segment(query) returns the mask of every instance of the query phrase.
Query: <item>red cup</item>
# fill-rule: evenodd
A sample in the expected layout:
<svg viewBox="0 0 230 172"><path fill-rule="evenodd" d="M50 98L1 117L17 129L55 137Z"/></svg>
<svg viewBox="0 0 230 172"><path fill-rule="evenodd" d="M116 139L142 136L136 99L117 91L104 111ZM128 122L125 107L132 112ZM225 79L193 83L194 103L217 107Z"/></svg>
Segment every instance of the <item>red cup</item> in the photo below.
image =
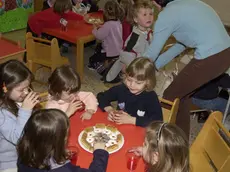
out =
<svg viewBox="0 0 230 172"><path fill-rule="evenodd" d="M130 152L128 150L126 154L127 162L127 167L130 171L134 171L136 169L138 162L140 158L140 156L137 156L134 152Z"/></svg>
<svg viewBox="0 0 230 172"><path fill-rule="evenodd" d="M79 150L76 146L70 146L68 147L69 153L69 158L71 162L71 164L76 165L77 163L78 158Z"/></svg>

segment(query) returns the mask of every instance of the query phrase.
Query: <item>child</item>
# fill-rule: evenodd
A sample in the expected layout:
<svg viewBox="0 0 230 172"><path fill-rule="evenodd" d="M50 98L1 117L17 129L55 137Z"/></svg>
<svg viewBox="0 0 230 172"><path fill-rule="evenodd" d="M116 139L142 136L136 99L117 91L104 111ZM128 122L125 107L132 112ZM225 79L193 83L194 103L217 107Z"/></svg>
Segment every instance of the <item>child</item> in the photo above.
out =
<svg viewBox="0 0 230 172"><path fill-rule="evenodd" d="M49 88L48 89L49 95L50 93L49 99L46 105L46 108L56 108L61 110L66 113L67 116L69 117L74 114L74 112L81 109L83 105L82 102L85 104L85 110L86 110L81 116L82 120L87 119L87 120L91 119L92 115L96 112L98 104L96 97L90 92L85 92L79 91L81 86L81 84L79 76L71 67L67 66L62 66L57 68L56 68L50 77L48 81Z"/></svg>
<svg viewBox="0 0 230 172"><path fill-rule="evenodd" d="M32 32L34 36L41 36L42 30L44 28L57 28L61 26L62 25L66 25L69 19L70 20L83 20L83 16L77 14L71 11L72 9L72 4L71 0L56 0L53 7L43 11L36 13L30 17L28 21L28 25L27 32Z"/></svg>
<svg viewBox="0 0 230 172"><path fill-rule="evenodd" d="M189 145L184 132L180 128L173 124L166 123L160 122L153 122L147 127L146 132L145 141L142 147L133 148L128 152L133 152L139 156L143 156L143 158L148 165L148 172L189 172Z"/></svg>
<svg viewBox="0 0 230 172"><path fill-rule="evenodd" d="M150 45L152 37L152 30L149 28L152 26L153 22L153 4L149 1L137 1L133 6L133 22L134 26L132 32L125 42L123 50L120 54L119 58L113 65L106 75L105 81L108 82L112 82L118 75L122 69L123 65L128 66L136 57L140 57L144 52L149 45Z"/></svg>
<svg viewBox="0 0 230 172"><path fill-rule="evenodd" d="M128 67L125 72L124 77L124 84L113 87L107 91L98 94L99 107L104 111L108 112L108 119L115 122L119 124L131 124L144 127L148 125L151 121L156 120L163 120L161 107L156 94L153 90L156 82L155 73L155 68L153 63L147 58L136 58ZM119 115L111 105L111 101L117 101L118 105Z"/></svg>
<svg viewBox="0 0 230 172"><path fill-rule="evenodd" d="M43 6L42 10L45 10L49 8L53 7L54 4L56 0L46 0L43 2Z"/></svg>
<svg viewBox="0 0 230 172"><path fill-rule="evenodd" d="M38 102L38 95L32 91L28 93L30 84L33 77L32 74L26 66L22 63L15 60L11 60L0 65L0 71L0 171L3 172L8 170L13 172L17 172L16 164L17 160L17 154L15 146L17 143L20 137L25 124L29 118L31 114L33 108Z"/></svg>
<svg viewBox="0 0 230 172"><path fill-rule="evenodd" d="M122 23L122 33L123 41L124 43L130 34L131 34L132 30L132 24L131 26L132 18L132 12L133 0L122 0L118 1L120 5L124 10L125 16L125 18Z"/></svg>
<svg viewBox="0 0 230 172"><path fill-rule="evenodd" d="M69 125L69 121L66 115L61 111L57 109L42 109L44 110L35 111L30 118L25 126L23 134L18 144L17 150L19 158L18 161L18 172L48 172L46 171L55 172L105 172L106 170L109 155L107 151L104 150L105 146L105 143L100 143L98 142L94 144L94 157L89 169L83 169L78 166L72 165L69 160L70 156L66 148L66 143L68 135Z"/></svg>
<svg viewBox="0 0 230 172"><path fill-rule="evenodd" d="M118 57L122 48L123 41L122 40L122 28L121 21L123 20L124 16L123 11L119 4L115 0L111 0L107 2L106 1L104 12L104 21L105 23L100 27L96 25L93 26L95 27L92 32L94 36L98 39L102 41L102 50L90 57L88 67L92 69L97 69L99 66L104 64L105 60L110 60L114 59Z"/></svg>

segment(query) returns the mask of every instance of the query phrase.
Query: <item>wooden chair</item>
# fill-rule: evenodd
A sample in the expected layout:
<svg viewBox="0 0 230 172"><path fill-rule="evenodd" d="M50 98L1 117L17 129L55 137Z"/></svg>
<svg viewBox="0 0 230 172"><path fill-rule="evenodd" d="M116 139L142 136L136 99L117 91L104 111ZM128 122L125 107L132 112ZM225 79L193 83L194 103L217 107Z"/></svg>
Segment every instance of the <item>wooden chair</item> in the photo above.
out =
<svg viewBox="0 0 230 172"><path fill-rule="evenodd" d="M48 98L48 92L44 92L39 94L40 100L40 106L43 110L45 108Z"/></svg>
<svg viewBox="0 0 230 172"><path fill-rule="evenodd" d="M176 121L177 114L179 106L179 102L180 102L179 98L177 98L172 102L168 100L164 99L160 97L159 96L159 100L162 105L163 105L162 108L163 118L164 122L173 123L177 122ZM171 108L169 109L164 107L164 105L168 106Z"/></svg>
<svg viewBox="0 0 230 172"><path fill-rule="evenodd" d="M222 118L222 113L216 111L211 114L208 119L205 123L202 129L192 145L190 149L190 162L191 170L189 171L196 172L213 172L211 171L220 172L229 172L230 170L230 134L226 129L221 122Z"/></svg>
<svg viewBox="0 0 230 172"><path fill-rule="evenodd" d="M28 66L30 70L34 73L35 73L37 69L40 65L48 67L52 68L51 69L52 72L55 68L64 64L68 64L69 63L67 58L61 56L60 54L60 50L58 44L58 42L56 38L54 38L50 41L45 39L33 37L32 34L33 33L28 32L26 35L26 44L27 54Z"/></svg>

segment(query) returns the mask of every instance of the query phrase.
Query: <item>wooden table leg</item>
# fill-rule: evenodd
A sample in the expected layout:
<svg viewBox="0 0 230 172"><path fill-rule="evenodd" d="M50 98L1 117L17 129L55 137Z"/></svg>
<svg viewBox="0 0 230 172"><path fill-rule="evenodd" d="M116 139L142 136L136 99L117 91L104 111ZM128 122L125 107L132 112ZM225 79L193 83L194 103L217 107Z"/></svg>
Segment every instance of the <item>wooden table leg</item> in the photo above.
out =
<svg viewBox="0 0 230 172"><path fill-rule="evenodd" d="M76 55L77 53L76 61L77 73L78 73L82 82L84 75L84 41L80 39L78 39L77 42L77 51Z"/></svg>

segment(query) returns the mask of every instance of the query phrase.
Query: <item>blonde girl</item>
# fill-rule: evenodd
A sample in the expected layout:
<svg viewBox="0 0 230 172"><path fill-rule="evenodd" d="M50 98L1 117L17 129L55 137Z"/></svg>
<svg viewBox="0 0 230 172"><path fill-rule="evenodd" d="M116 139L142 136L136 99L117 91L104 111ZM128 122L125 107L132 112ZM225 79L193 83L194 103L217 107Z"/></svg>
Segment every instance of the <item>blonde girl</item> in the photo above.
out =
<svg viewBox="0 0 230 172"><path fill-rule="evenodd" d="M135 59L126 69L123 79L124 83L117 86L112 87L112 88L104 92L99 93L97 97L99 102L99 107L104 111L108 112L108 119L118 124L131 124L144 127L148 125L151 121L156 120L162 120L162 112L161 107L159 103L158 98L154 90L153 90L155 86L156 82L155 73L155 68L153 62L147 58L140 57ZM111 105L111 101L117 101L118 105L117 110L119 110L119 115L116 111Z"/></svg>
<svg viewBox="0 0 230 172"><path fill-rule="evenodd" d="M143 157L147 165L148 172L189 172L189 144L185 134L180 128L173 124L165 123L157 121L158 122L152 122L146 129L146 134L144 143L142 147L133 148L129 151Z"/></svg>

